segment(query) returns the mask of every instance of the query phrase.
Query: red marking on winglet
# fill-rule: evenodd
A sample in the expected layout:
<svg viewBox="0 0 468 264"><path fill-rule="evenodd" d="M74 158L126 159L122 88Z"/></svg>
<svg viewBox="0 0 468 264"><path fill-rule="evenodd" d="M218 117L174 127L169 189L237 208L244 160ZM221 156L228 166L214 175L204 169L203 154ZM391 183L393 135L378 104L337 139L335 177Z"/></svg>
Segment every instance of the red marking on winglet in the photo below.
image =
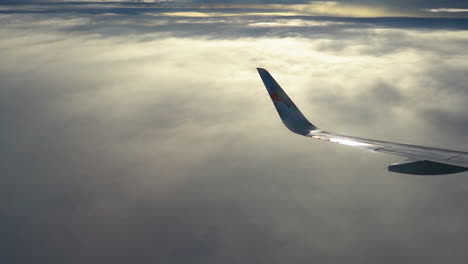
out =
<svg viewBox="0 0 468 264"><path fill-rule="evenodd" d="M276 101L279 101L284 102L284 101L279 95L275 94L271 94L271 98Z"/></svg>

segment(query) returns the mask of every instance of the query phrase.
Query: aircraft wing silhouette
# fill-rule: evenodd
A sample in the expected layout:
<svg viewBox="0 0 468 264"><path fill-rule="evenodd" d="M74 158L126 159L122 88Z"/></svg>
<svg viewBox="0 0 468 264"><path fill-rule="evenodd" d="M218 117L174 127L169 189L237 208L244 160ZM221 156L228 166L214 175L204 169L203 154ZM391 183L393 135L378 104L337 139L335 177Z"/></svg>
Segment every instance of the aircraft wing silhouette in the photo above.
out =
<svg viewBox="0 0 468 264"><path fill-rule="evenodd" d="M445 149L413 145L342 135L321 130L308 121L289 97L269 73L266 69L257 68L261 78L284 125L293 132L300 135L326 141L374 151L402 156L407 158L405 162L389 165L388 170L392 172L419 175L436 175L458 173L463 172L468 170L468 152L457 150Z"/></svg>

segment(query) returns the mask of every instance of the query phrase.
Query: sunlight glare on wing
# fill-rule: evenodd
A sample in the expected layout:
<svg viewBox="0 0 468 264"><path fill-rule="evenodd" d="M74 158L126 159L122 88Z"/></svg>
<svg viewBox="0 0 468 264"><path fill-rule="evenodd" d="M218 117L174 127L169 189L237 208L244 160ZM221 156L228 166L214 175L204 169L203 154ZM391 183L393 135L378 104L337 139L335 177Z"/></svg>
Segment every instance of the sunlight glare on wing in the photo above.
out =
<svg viewBox="0 0 468 264"><path fill-rule="evenodd" d="M336 138L332 138L328 141L351 146L358 146L369 147L370 145L366 143L359 142L345 139Z"/></svg>

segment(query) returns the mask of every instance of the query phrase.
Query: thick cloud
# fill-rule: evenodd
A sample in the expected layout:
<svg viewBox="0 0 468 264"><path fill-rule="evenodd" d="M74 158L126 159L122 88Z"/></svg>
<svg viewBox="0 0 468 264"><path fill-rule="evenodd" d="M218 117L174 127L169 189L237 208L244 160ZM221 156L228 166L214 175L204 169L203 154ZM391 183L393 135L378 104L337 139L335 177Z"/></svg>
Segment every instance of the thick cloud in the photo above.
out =
<svg viewBox="0 0 468 264"><path fill-rule="evenodd" d="M177 10L161 15L91 14L60 12L41 14L20 14L13 12L0 16L0 97L1 147L0 224L0 263L251 263L396 263L419 263L462 262L466 257L466 205L468 182L465 174L442 177L415 177L388 173L385 167L401 158L364 152L293 135L283 127L255 70L258 66L268 68L315 125L332 131L411 143L466 148L466 107L467 35L463 20L451 20L443 26L426 26L413 20L345 19L248 15L233 11L200 17L197 10ZM411 25L401 26L401 21L413 21ZM435 25L442 20L430 20Z"/></svg>

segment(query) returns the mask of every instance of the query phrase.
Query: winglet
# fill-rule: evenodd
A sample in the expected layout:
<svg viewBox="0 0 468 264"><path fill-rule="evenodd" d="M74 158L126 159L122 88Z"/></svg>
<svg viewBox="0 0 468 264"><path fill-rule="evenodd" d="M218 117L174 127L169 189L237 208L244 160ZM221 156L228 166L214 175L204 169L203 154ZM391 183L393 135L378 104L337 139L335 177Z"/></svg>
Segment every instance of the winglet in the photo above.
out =
<svg viewBox="0 0 468 264"><path fill-rule="evenodd" d="M317 127L316 127L308 121L280 86L269 73L268 71L262 68L257 68L261 78L272 100L274 105L278 112L284 124L287 128L293 132L304 136L308 135L310 131L317 130Z"/></svg>

